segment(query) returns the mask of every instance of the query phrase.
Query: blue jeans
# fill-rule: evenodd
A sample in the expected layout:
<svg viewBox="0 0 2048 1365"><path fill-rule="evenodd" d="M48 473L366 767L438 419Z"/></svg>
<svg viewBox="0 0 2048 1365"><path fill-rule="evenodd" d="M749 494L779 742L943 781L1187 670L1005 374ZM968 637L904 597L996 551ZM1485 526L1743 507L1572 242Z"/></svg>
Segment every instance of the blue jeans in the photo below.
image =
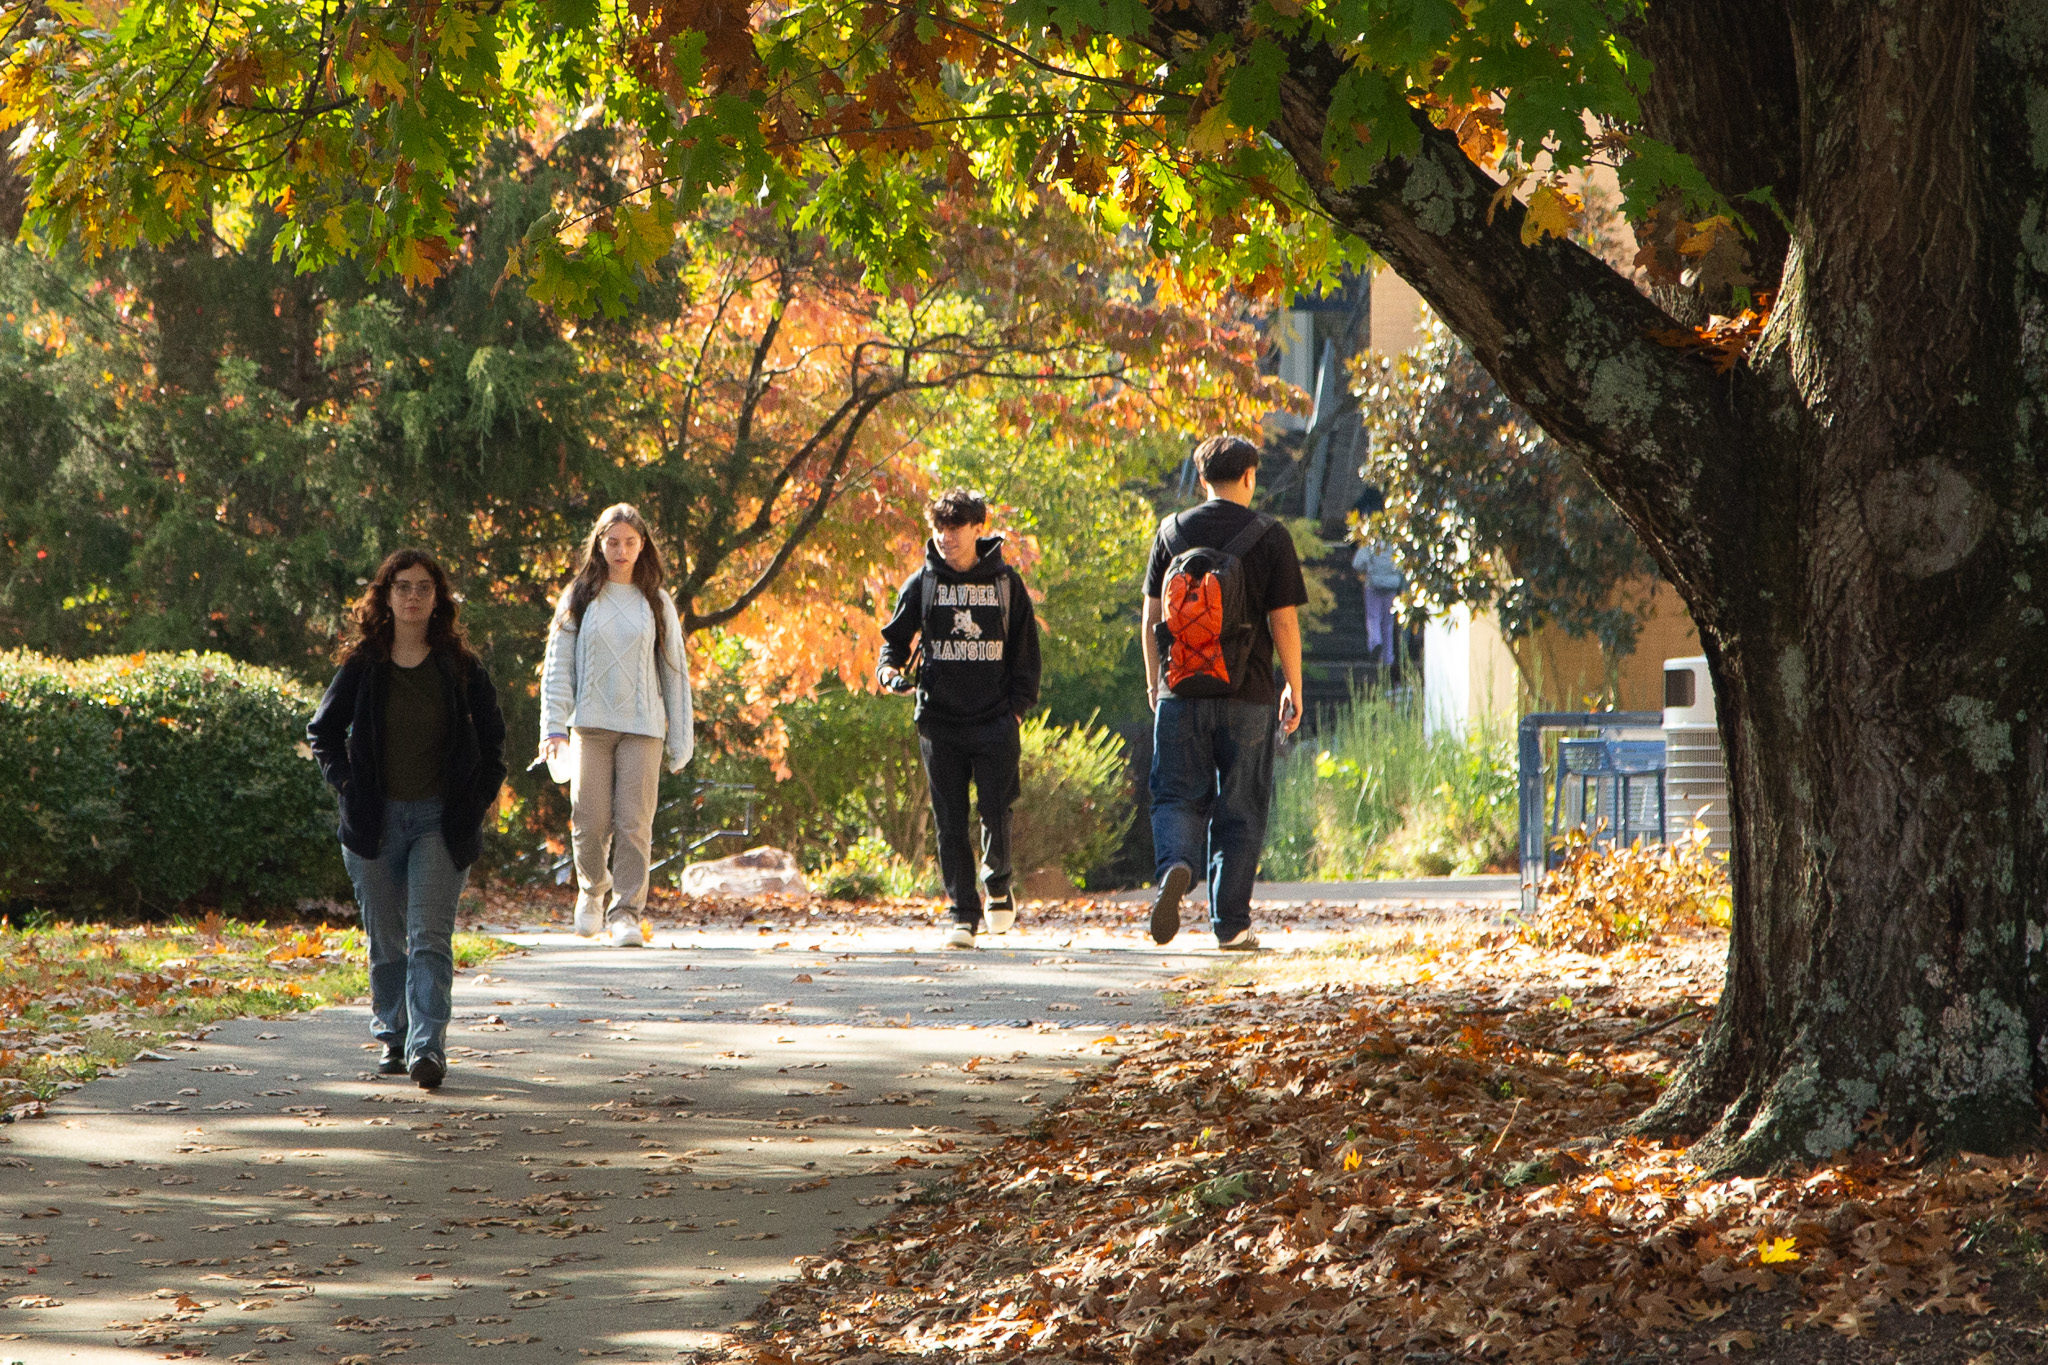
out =
<svg viewBox="0 0 2048 1365"><path fill-rule="evenodd" d="M1206 872L1212 926L1220 940L1232 937L1250 928L1250 900L1264 840L1271 796L1276 707L1263 702L1162 697L1157 708L1150 785L1152 827L1159 878L1176 862Z"/></svg>
<svg viewBox="0 0 2048 1365"><path fill-rule="evenodd" d="M467 870L454 865L442 836L442 800L385 801L380 856L369 860L344 848L344 860L353 883L368 942L373 1035L384 1044L401 1046L408 1065L421 1054L445 1056L445 1037L452 1010L453 940L457 903L466 883Z"/></svg>

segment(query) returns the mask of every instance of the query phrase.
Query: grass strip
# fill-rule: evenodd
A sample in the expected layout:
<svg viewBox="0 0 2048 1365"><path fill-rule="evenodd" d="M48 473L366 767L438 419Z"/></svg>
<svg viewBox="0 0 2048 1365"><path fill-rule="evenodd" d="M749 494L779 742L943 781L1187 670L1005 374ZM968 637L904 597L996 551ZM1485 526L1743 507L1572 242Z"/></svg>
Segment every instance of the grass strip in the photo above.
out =
<svg viewBox="0 0 2048 1365"><path fill-rule="evenodd" d="M73 1089L164 1041L187 1038L219 1020L248 1016L271 1017L357 1000L367 993L366 940L360 929L239 921L212 914L203 919L134 926L69 922L25 927L0 919L0 1108L20 1118L63 1090ZM484 934L458 933L453 941L457 967L470 967L518 950L512 944Z"/></svg>

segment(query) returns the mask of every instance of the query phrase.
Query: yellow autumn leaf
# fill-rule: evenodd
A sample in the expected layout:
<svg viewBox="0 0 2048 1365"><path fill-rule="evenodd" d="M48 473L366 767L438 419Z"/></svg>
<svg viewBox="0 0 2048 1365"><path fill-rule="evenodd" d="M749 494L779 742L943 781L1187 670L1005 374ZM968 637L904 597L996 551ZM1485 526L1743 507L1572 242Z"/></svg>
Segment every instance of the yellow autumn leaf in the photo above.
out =
<svg viewBox="0 0 2048 1365"><path fill-rule="evenodd" d="M440 56L451 59L461 59L473 45L480 26L475 19L466 9L451 5L444 7L444 23L435 41Z"/></svg>
<svg viewBox="0 0 2048 1365"><path fill-rule="evenodd" d="M1775 1264L1797 1262L1802 1258L1796 1248L1797 1238L1791 1237L1770 1239L1758 1247L1757 1256L1760 1264Z"/></svg>
<svg viewBox="0 0 2048 1365"><path fill-rule="evenodd" d="M621 206L614 219L614 238L618 254L632 265L645 267L660 259L674 242L674 221L667 200L657 198L652 207Z"/></svg>
<svg viewBox="0 0 2048 1365"><path fill-rule="evenodd" d="M1521 240L1524 246L1532 245L1543 236L1566 237L1577 227L1583 206L1579 197L1552 184L1543 184L1531 194L1521 232Z"/></svg>
<svg viewBox="0 0 2048 1365"><path fill-rule="evenodd" d="M1346 1154L1343 1161L1343 1169L1348 1172L1358 1170L1362 1165L1362 1156L1354 1149Z"/></svg>
<svg viewBox="0 0 2048 1365"><path fill-rule="evenodd" d="M382 87L391 97L402 98L408 93L410 78L405 65L391 47L373 38L367 41L354 57L352 62L359 85L368 93L374 94L377 87Z"/></svg>
<svg viewBox="0 0 2048 1365"><path fill-rule="evenodd" d="M1233 139L1237 132L1220 102L1206 110L1188 130L1188 144L1191 150L1204 154L1220 153Z"/></svg>
<svg viewBox="0 0 2048 1365"><path fill-rule="evenodd" d="M1717 215L1693 224L1691 232L1685 235L1678 244L1677 249L1681 255L1702 256L1712 250L1720 237L1725 234L1733 236L1739 233L1732 219L1725 215Z"/></svg>
<svg viewBox="0 0 2048 1365"><path fill-rule="evenodd" d="M355 242L339 210L330 210L324 218L322 225L328 244L337 251L348 251L354 248Z"/></svg>
<svg viewBox="0 0 2048 1365"><path fill-rule="evenodd" d="M181 171L173 171L160 174L156 180L156 188L166 207L174 217L182 217L189 211L196 182L191 174Z"/></svg>

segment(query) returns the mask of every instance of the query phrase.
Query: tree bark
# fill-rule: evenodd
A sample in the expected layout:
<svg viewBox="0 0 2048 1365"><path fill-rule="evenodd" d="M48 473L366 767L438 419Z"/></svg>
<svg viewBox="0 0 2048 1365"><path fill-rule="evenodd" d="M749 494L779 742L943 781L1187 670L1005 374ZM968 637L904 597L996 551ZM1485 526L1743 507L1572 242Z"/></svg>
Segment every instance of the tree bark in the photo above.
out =
<svg viewBox="0 0 2048 1365"><path fill-rule="evenodd" d="M1644 103L1648 131L1688 150L1731 197L1768 184L1787 221L1756 222L1755 269L1779 300L1761 342L1729 376L1650 336L1675 321L1589 254L1555 239L1521 247L1519 210L1485 216L1495 185L1442 133L1423 124L1423 149L1349 190L1330 184L1320 146L1338 54L1297 50L1273 134L1287 147L1326 209L1415 285L1515 399L1574 452L1634 525L1694 613L1715 684L1733 797L1735 913L1724 998L1698 1054L1640 1127L1701 1136L1696 1153L1724 1170L1827 1156L1874 1132L1974 1150L2009 1150L2040 1131L2036 1092L2048 1079L2048 730L2048 496L2039 457L2048 428L2048 6L1943 0L1914 4L1703 2L1651 6L1636 42L1661 60ZM1200 33L1229 20L1199 0L1160 21Z"/></svg>

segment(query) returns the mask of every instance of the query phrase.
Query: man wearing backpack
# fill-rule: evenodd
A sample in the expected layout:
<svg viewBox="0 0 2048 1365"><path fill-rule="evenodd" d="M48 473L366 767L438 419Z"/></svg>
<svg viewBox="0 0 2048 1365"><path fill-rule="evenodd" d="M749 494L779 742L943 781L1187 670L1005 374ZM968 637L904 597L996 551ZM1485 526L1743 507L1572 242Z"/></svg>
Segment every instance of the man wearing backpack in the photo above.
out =
<svg viewBox="0 0 2048 1365"><path fill-rule="evenodd" d="M1002 536L982 536L988 517L981 494L956 488L931 501L926 513L932 531L923 566L902 583L893 617L884 627L878 682L893 692L909 691L914 639L919 641L915 715L936 828L941 875L951 904L950 948L973 949L977 932L1007 933L1015 920L1010 851L1011 811L1020 787L1019 725L1039 696L1040 648L1033 607L1020 574L1004 563ZM979 873L968 838L970 781L977 796L983 836Z"/></svg>
<svg viewBox="0 0 2048 1365"><path fill-rule="evenodd" d="M1156 943L1169 943L1180 928L1180 906L1198 866L1206 870L1212 926L1223 951L1253 951L1259 946L1250 926L1250 898L1264 840L1272 788L1276 728L1291 734L1299 724L1302 686L1298 607L1307 600L1306 586L1290 535L1279 520L1251 509L1260 451L1244 438L1218 435L1199 444L1192 459L1209 501L1162 521L1152 547L1145 580L1141 639L1156 730L1149 789L1159 886L1149 924ZM1276 648L1286 684L1276 692L1272 673Z"/></svg>

